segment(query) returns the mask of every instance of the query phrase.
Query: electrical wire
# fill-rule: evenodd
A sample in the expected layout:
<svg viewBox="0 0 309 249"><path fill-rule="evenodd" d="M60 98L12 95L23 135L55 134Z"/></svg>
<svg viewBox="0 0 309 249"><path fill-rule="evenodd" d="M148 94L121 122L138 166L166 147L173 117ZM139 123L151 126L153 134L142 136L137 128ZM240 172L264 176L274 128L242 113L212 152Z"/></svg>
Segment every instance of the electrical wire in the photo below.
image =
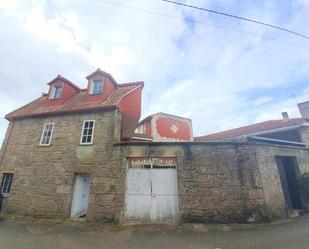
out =
<svg viewBox="0 0 309 249"><path fill-rule="evenodd" d="M287 32L292 34L309 40L309 36L290 30L277 26L260 21L255 20L247 18L234 15L217 11L204 8L192 5L182 3L174 1L168 0L161 0L161 1L189 8L191 8L207 12L219 15L221 15L236 19L253 23L269 27L283 31Z"/></svg>
<svg viewBox="0 0 309 249"><path fill-rule="evenodd" d="M268 36L262 35L255 33L247 31L235 29L230 28L218 25L211 24L204 22L194 20L186 19L185 22L197 24L210 26L212 27L226 30L243 34L248 35L254 36L270 40L281 42L291 46L300 48L309 51L309 48L300 45L289 41L283 40ZM105 4L118 7L129 9L136 11L162 16L168 18L184 21L184 18L163 13L156 11L125 5L108 1L102 0L94 0L94 1Z"/></svg>

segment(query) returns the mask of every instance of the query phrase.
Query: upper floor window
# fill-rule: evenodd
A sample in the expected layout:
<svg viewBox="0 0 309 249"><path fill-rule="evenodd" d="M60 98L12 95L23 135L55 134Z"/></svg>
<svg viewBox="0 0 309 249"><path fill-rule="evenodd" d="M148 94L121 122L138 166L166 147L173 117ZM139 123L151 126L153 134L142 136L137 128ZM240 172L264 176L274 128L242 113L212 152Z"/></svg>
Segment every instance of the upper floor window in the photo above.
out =
<svg viewBox="0 0 309 249"><path fill-rule="evenodd" d="M59 99L61 97L63 88L62 84L58 84L60 85L55 85L52 87L51 98L52 99Z"/></svg>
<svg viewBox="0 0 309 249"><path fill-rule="evenodd" d="M8 196L10 192L13 178L13 175L15 174L11 173L3 173L2 181L0 191L4 196Z"/></svg>
<svg viewBox="0 0 309 249"><path fill-rule="evenodd" d="M141 125L140 125L136 128L135 133L140 134L145 134L146 133L145 130L145 125L143 124Z"/></svg>
<svg viewBox="0 0 309 249"><path fill-rule="evenodd" d="M53 132L54 124L55 123L46 123L44 126L44 127L41 138L40 143L40 145L45 146L49 146L51 142Z"/></svg>
<svg viewBox="0 0 309 249"><path fill-rule="evenodd" d="M93 139L93 135L95 126L95 120L87 120L83 122L83 127L81 135L80 144L92 144Z"/></svg>
<svg viewBox="0 0 309 249"><path fill-rule="evenodd" d="M92 94L99 94L103 92L103 80L92 80L91 93Z"/></svg>

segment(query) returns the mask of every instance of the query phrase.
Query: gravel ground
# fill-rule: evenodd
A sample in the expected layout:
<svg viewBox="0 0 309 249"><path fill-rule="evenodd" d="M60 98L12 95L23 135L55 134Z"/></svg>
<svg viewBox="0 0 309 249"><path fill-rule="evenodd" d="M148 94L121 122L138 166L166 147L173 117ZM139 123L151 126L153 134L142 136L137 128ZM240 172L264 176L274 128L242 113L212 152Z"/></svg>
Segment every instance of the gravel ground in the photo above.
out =
<svg viewBox="0 0 309 249"><path fill-rule="evenodd" d="M7 217L0 221L0 249L75 249L88 248L95 249L99 248L124 249L191 249L268 249L309 249L309 214L302 217L270 224L242 225L214 225L188 224L180 226L148 226L144 225L126 226L109 225L98 223L63 221L42 219Z"/></svg>

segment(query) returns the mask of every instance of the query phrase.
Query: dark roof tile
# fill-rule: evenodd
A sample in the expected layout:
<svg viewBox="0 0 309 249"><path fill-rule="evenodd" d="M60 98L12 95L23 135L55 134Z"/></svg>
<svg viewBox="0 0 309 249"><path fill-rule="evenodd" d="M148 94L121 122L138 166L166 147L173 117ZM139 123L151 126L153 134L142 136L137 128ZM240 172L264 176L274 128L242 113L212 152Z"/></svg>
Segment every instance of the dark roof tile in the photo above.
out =
<svg viewBox="0 0 309 249"><path fill-rule="evenodd" d="M290 119L270 120L246 126L228 130L203 136L195 137L194 140L197 141L216 141L233 138L237 137L251 134L261 132L267 131L280 128L292 126L297 125L299 125L307 122L305 119L301 118L292 118Z"/></svg>

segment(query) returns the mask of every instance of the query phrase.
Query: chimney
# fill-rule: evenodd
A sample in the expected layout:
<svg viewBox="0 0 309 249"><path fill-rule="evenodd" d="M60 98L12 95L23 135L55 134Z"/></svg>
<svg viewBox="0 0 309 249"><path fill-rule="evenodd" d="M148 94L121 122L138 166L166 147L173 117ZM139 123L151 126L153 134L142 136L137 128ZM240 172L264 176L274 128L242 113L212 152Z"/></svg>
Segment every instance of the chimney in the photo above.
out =
<svg viewBox="0 0 309 249"><path fill-rule="evenodd" d="M288 112L282 112L282 117L284 120L289 119L289 117Z"/></svg>

